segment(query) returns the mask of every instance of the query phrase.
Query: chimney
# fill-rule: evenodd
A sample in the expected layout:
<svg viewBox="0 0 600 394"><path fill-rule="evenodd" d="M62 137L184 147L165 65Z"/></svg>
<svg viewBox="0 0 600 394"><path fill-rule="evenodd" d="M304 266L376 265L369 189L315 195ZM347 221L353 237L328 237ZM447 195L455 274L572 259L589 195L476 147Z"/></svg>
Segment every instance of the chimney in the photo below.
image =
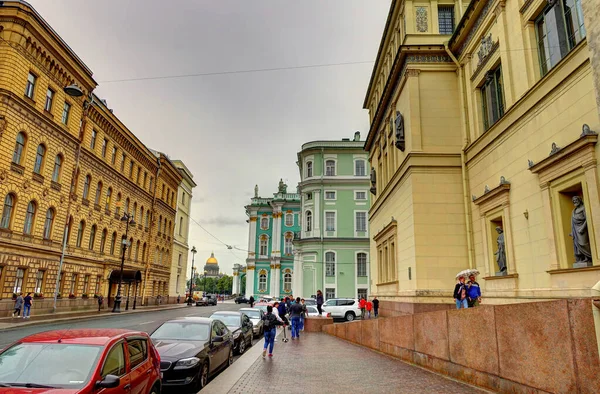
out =
<svg viewBox="0 0 600 394"><path fill-rule="evenodd" d="M354 140L352 141L356 141L354 142L360 141L360 131L356 131L354 135Z"/></svg>

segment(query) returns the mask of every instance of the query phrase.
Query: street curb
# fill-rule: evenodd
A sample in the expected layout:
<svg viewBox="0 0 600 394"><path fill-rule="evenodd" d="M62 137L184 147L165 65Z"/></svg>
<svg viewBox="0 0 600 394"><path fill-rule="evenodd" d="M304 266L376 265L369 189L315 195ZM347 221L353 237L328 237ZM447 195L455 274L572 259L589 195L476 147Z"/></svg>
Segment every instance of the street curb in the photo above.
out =
<svg viewBox="0 0 600 394"><path fill-rule="evenodd" d="M125 315L138 313L153 312L164 310L169 310L188 307L185 305L178 305L171 307L147 308L132 311L127 311L119 313L107 313L105 312L99 315L64 317L53 319L34 321L23 323L15 323L15 327L0 328L0 333L17 330L34 326L49 324L53 324L68 321L84 321Z"/></svg>

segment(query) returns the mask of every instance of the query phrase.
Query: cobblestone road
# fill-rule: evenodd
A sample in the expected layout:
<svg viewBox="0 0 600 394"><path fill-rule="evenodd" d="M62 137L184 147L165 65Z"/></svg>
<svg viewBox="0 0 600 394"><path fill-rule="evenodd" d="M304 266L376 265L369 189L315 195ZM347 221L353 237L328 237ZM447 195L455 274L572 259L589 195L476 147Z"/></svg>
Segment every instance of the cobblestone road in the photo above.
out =
<svg viewBox="0 0 600 394"><path fill-rule="evenodd" d="M285 344L279 340L275 345L273 358L259 358L229 392L234 394L249 393L270 393L276 392L291 393L350 393L354 392L373 393L457 393L466 394L487 392L445 378L421 369L328 335L327 334L302 334L300 341L291 341ZM254 346L263 346L263 340Z"/></svg>

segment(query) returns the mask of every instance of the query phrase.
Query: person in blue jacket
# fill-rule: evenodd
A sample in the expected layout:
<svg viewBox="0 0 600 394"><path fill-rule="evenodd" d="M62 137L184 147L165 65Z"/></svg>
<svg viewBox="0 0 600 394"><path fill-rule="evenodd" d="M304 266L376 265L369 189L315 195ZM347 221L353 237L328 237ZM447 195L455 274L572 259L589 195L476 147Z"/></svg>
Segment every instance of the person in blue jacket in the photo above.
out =
<svg viewBox="0 0 600 394"><path fill-rule="evenodd" d="M469 281L467 284L467 289L468 303L469 307L474 307L479 305L481 300L481 292L479 284L476 282L474 274L469 276Z"/></svg>

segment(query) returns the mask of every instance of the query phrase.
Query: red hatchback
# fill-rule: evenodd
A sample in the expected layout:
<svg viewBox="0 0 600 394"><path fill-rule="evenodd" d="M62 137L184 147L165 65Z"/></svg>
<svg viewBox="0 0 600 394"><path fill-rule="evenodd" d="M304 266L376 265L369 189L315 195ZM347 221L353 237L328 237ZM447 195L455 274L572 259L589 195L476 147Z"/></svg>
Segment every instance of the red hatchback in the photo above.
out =
<svg viewBox="0 0 600 394"><path fill-rule="evenodd" d="M77 330L59 330L40 333L26 337L0 352L0 394L25 392L37 394L44 393L60 394L83 393L124 394L159 394L161 390L160 358L151 341L146 333L119 329L81 329Z"/></svg>

